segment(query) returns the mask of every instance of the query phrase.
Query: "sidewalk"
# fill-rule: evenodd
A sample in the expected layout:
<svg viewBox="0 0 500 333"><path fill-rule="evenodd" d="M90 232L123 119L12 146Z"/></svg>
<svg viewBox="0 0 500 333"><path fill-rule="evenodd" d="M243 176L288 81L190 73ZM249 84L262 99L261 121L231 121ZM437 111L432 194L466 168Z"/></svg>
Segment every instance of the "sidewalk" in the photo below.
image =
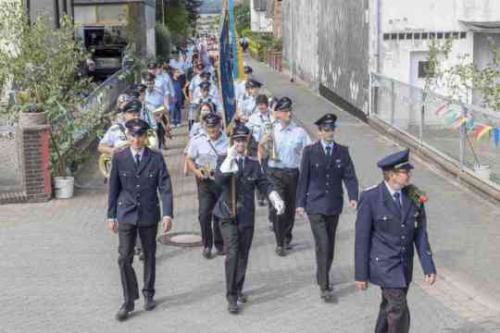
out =
<svg viewBox="0 0 500 333"><path fill-rule="evenodd" d="M336 304L323 304L314 281L314 245L310 228L304 220L297 220L294 236L295 248L285 259L274 254L274 235L268 230L266 209L259 208L256 215L256 231L250 257L246 286L250 299L238 317L227 314L224 292L224 261L221 256L208 261L202 258L200 248L176 248L159 245L157 257L157 298L160 303L157 309L147 313L142 310L142 300L136 303L137 313L124 323L115 322L114 315L122 301L117 262L117 237L107 232L104 222L106 207L106 190L93 160L78 179L82 186L71 200L53 200L44 204L6 205L0 207L0 243L3 249L0 264L0 332L107 332L168 332L193 333L246 332L307 333L338 332L361 333L373 331L379 302L379 289L372 287L365 293L356 292L353 285L353 231L355 212L348 210L342 215L337 236L336 256L331 275L340 301ZM479 333L500 331L497 315L487 306L480 307L479 301L468 299L463 290L445 282L450 278L462 281L461 272L468 272L471 283L489 288L492 296L498 296L499 287L493 284L499 278L498 255L495 251L499 233L499 210L476 196L456 186L417 161L416 181L430 193L429 213L431 217L430 232L438 267L445 277L434 289L412 286L409 299L412 315L412 332L422 333L449 332ZM362 186L366 187L377 182L380 176L374 164L378 158L396 147L367 126L345 113L336 111L340 118L339 141L350 145ZM196 189L193 176L183 177L181 153L187 140L186 127L177 129L166 158L174 186L175 231L198 231ZM294 99L296 114L310 126L319 115L334 109L331 105L305 88L290 84L286 77L271 72L263 65L252 63L258 77L275 93L288 95ZM459 211L460 206L470 207L466 212ZM138 276L142 276L140 265L136 265ZM420 278L420 269L417 265L416 279Z"/></svg>

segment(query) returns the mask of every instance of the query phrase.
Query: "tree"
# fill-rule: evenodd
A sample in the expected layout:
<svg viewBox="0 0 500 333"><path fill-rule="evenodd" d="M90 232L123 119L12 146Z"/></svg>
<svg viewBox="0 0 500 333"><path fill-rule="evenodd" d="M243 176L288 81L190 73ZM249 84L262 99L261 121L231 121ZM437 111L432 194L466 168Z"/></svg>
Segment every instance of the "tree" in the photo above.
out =
<svg viewBox="0 0 500 333"><path fill-rule="evenodd" d="M237 32L239 36L242 36L242 31L248 29L250 29L250 23L251 19L250 14L250 7L248 1L245 1L235 6L235 23Z"/></svg>
<svg viewBox="0 0 500 333"><path fill-rule="evenodd" d="M203 2L202 0L185 0L186 8L188 12L188 15L189 25L193 31L196 27L196 22L199 17L199 9Z"/></svg>
<svg viewBox="0 0 500 333"><path fill-rule="evenodd" d="M429 51L428 64L426 70L426 89L445 89L450 97L458 100L467 101L472 92L478 93L481 98L481 106L491 109L495 111L500 111L500 50L492 43L490 43L490 49L492 57L492 61L481 69L467 56L458 57L458 64L451 66L445 66L446 61L449 59L453 46L453 40L449 39L443 42L439 42L433 39L429 44Z"/></svg>

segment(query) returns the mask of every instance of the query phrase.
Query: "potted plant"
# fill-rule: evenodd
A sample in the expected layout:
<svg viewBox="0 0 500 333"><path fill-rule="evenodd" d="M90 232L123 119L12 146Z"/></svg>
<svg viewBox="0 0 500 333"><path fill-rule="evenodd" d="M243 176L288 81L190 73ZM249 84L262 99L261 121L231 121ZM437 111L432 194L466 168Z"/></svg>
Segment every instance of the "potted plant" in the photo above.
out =
<svg viewBox="0 0 500 333"><path fill-rule="evenodd" d="M72 196L74 182L72 171L81 160L77 145L83 134L91 132L101 120L100 114L93 114L80 107L84 102L84 98L90 91L90 79L78 74L89 54L75 40L73 20L66 16L61 19L59 28L55 29L47 16L42 16L31 22L27 18L22 4L15 2L9 2L0 6L0 31L6 31L12 38L11 48L0 48L0 77L6 78L16 92L15 104L7 110L10 119L19 119L20 127L47 123L50 127L50 157L52 174L54 181L56 197L65 198Z"/></svg>

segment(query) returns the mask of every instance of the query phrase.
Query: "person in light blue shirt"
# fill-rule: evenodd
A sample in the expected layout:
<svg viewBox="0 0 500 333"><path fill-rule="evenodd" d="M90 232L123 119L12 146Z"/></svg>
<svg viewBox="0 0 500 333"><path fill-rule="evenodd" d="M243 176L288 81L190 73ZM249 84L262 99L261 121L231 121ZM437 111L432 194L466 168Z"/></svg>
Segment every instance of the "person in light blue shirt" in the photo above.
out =
<svg viewBox="0 0 500 333"><path fill-rule="evenodd" d="M257 107L256 111L249 118L249 122L245 125L251 130L255 140L260 143L267 129L271 126L274 121L274 116L273 118L272 112L269 107L269 101L267 96L262 94L256 97L256 103Z"/></svg>
<svg viewBox="0 0 500 333"><path fill-rule="evenodd" d="M276 253L280 256L285 256L287 250L291 250L292 232L295 216L295 211L296 193L299 175L299 168L301 160L302 152L307 145L311 144L311 140L307 132L292 121L292 102L289 97L284 97L278 100L275 109L275 116L277 121L273 125L272 133L265 135L259 146L261 156L269 156L267 175L275 185L280 196L285 202L285 213L282 215L277 215L274 209L271 210L271 216L273 223L274 231L277 244ZM268 144L271 139L275 154L269 151Z"/></svg>
<svg viewBox="0 0 500 333"><path fill-rule="evenodd" d="M148 75L146 82L147 87L144 99L145 99L145 106L143 110L142 119L147 121L151 128L157 129L157 122L153 115L153 111L163 106L165 102L163 92L159 91L158 87L155 83L156 78L153 73Z"/></svg>
<svg viewBox="0 0 500 333"><path fill-rule="evenodd" d="M248 79L245 85L246 89L246 93L237 101L237 117L245 117L247 121L249 117L255 112L256 108L256 101L255 99L259 92L262 85L259 81L252 79Z"/></svg>
<svg viewBox="0 0 500 333"><path fill-rule="evenodd" d="M218 159L227 154L228 142L228 138L221 128L221 117L214 113L210 113L205 118L205 123L206 127L205 132L193 137L188 144L186 163L188 168L196 177L198 188L199 212L198 216L200 224L203 244L203 250L202 255L207 259L211 257L211 251L213 246L215 246L217 255L224 255L224 245L217 217L213 215L213 210L220 194L220 188L214 181L214 175L216 168Z"/></svg>

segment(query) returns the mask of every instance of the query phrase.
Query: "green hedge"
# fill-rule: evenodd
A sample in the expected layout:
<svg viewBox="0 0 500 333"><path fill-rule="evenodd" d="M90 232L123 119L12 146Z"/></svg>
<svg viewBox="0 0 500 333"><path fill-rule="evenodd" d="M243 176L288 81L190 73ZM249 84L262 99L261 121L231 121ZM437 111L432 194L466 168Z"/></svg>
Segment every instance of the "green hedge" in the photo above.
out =
<svg viewBox="0 0 500 333"><path fill-rule="evenodd" d="M268 51L282 51L282 43L281 39L275 39L271 33L259 33L253 32L248 29L246 29L241 32L242 37L247 37L249 40L249 49L251 56L259 60L260 61L264 61Z"/></svg>

